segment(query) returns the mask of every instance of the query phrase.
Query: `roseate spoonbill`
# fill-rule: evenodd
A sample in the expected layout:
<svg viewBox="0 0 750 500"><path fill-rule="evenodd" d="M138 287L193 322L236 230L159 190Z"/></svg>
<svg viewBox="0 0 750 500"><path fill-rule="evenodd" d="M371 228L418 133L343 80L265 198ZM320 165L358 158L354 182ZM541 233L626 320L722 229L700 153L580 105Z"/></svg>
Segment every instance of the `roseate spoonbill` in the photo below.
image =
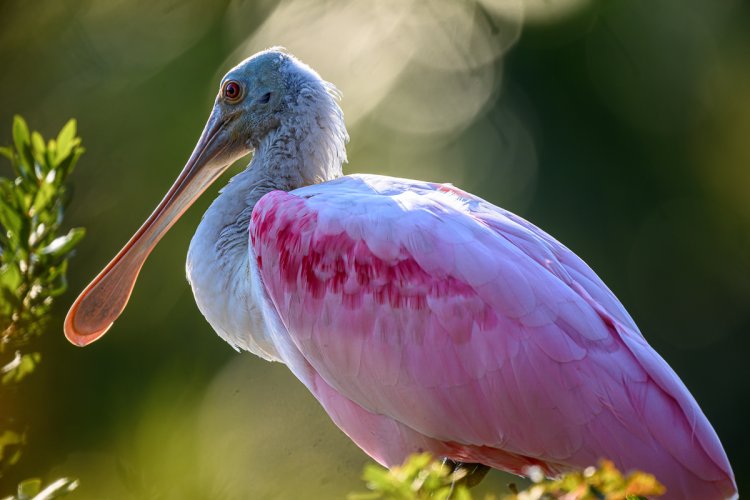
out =
<svg viewBox="0 0 750 500"><path fill-rule="evenodd" d="M196 146L181 174L158 207L122 250L79 296L64 321L68 340L83 347L102 336L124 309L145 258L178 217L232 162L252 151L254 155L246 170L234 177L208 209L190 245L186 270L199 309L219 335L232 346L287 365L310 390L339 427L372 458L387 466L401 462L408 453L423 450L459 463L476 463L521 474L536 464L549 474L588 466L607 456L623 470L640 469L655 474L668 488L667 498L719 499L737 495L733 474L719 439L693 397L668 365L648 344L623 306L591 269L570 250L531 223L484 200L449 185L371 175L341 175L348 138L335 87L321 79L315 71L282 50L270 49L248 58L224 76L212 112Z"/></svg>

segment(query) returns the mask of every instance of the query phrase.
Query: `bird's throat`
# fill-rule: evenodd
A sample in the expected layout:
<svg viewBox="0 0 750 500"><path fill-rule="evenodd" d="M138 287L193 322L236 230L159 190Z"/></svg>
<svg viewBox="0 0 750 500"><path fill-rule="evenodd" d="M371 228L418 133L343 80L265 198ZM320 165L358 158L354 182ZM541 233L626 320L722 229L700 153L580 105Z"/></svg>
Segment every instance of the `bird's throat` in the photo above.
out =
<svg viewBox="0 0 750 500"><path fill-rule="evenodd" d="M290 191L312 183L330 180L341 175L340 161L334 154L329 157L338 161L337 165L322 164L317 166L309 163L320 158L302 158L298 155L289 155L285 152L290 138L277 137L277 142L261 144L247 168L230 180L206 212L191 242L187 260L187 275L193 290L198 307L216 332L233 347L252 352L266 359L275 360L279 359L265 321L265 291L252 279L254 260L250 258L249 233L253 209L261 197L274 190Z"/></svg>

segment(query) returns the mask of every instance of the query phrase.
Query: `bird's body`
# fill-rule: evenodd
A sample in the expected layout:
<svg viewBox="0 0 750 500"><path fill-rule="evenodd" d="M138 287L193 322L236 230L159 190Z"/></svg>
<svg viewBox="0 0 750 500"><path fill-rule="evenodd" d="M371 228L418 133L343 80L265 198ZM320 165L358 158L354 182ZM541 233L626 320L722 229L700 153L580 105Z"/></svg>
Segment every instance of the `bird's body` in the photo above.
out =
<svg viewBox="0 0 750 500"><path fill-rule="evenodd" d="M233 179L207 211L189 248L187 271L199 308L220 336L234 346L286 364L320 402L336 424L366 452L385 466L399 463L410 453L423 450L458 461L479 463L521 474L532 464L550 474L587 467L607 457L623 470L641 469L653 474L668 487L666 498L728 499L737 493L731 468L714 430L680 379L647 343L620 302L586 264L558 241L523 219L452 186L371 175L342 176L347 131L330 87L308 68L284 53L269 51L250 59L225 76L224 88L257 67L283 75L286 102L278 107L278 121L261 120L249 142L256 153L247 169ZM100 336L110 324L89 312L103 300L86 303L86 297L111 294L118 277L141 267L122 263L167 210L193 164L192 156L187 168L154 216L76 302L65 326L71 339L82 344ZM229 121L212 116L193 157L199 158ZM235 158L224 146L216 155ZM225 100L233 101L234 92L224 91ZM264 103L274 99L260 90Z"/></svg>
<svg viewBox="0 0 750 500"><path fill-rule="evenodd" d="M211 216L239 206L231 195L245 180L241 174L209 210L193 240L188 261L188 275L201 311L229 343L273 360L284 362L318 399L337 425L371 456L384 465L397 465L410 453L423 450L462 461L482 463L521 474L529 465L539 465L550 474L594 464L606 456L625 470L647 470L669 485L673 498L723 498L731 489L729 465L714 431L678 377L648 345L623 307L590 268L560 243L526 221L487 202L447 186L380 176L349 176L288 192L273 191L247 206L252 218L236 217L206 249L205 232L218 221ZM244 245L226 237L232 227L243 227Z"/></svg>

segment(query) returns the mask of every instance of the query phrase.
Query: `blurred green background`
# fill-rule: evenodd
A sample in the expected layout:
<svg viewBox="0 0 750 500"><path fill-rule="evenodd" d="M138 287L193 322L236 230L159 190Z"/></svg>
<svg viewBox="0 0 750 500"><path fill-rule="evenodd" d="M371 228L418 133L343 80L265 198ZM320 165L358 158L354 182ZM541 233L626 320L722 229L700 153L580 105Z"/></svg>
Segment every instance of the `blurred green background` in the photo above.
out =
<svg viewBox="0 0 750 500"><path fill-rule="evenodd" d="M62 336L62 317L78 292L109 261L159 201L189 155L207 117L222 74L246 56L271 45L283 45L340 88L351 137L347 172L369 172L453 183L528 218L572 248L593 267L627 307L650 342L682 377L718 432L733 465L741 491L750 486L747 421L750 388L750 4L737 0L631 0L323 1L37 0L0 1L0 142L10 143L11 116L18 112L45 135L54 134L69 117L75 117L87 151L73 176L75 191L68 215L69 226L86 226L88 234L71 264L69 293L59 301L57 325L42 341L43 364L25 384L24 408L10 409L30 422L30 439L23 461L0 487L5 495L19 479L35 474L79 476L82 484L74 498L338 498L363 487L358 478L367 458L334 427L314 400L284 367L233 351L215 335L197 310L185 279L184 261L190 237L219 186L212 188L161 243L145 267L126 312L105 338L86 349L73 348ZM501 488L510 478L494 471L485 488Z"/></svg>

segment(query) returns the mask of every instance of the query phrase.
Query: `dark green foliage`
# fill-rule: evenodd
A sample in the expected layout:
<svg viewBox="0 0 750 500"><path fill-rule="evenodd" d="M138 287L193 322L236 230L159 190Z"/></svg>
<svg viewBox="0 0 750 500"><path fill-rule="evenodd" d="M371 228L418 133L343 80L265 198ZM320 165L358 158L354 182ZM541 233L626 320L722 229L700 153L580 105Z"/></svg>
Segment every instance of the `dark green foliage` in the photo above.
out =
<svg viewBox="0 0 750 500"><path fill-rule="evenodd" d="M40 353L33 351L33 340L45 331L49 321L54 298L67 290L66 273L71 251L84 235L83 228L75 228L61 234L64 210L68 197L66 181L83 151L76 133L76 121L71 119L55 138L46 142L37 131L31 133L24 119L16 115L13 125L13 145L0 148L0 154L9 160L14 178L0 177L0 406L10 408L24 378L33 372L41 359ZM19 460L26 437L26 428L11 412L4 411L0 416L0 477ZM39 479L26 480L19 485L16 498L52 498L73 490L78 482L65 478L58 480L43 489Z"/></svg>

